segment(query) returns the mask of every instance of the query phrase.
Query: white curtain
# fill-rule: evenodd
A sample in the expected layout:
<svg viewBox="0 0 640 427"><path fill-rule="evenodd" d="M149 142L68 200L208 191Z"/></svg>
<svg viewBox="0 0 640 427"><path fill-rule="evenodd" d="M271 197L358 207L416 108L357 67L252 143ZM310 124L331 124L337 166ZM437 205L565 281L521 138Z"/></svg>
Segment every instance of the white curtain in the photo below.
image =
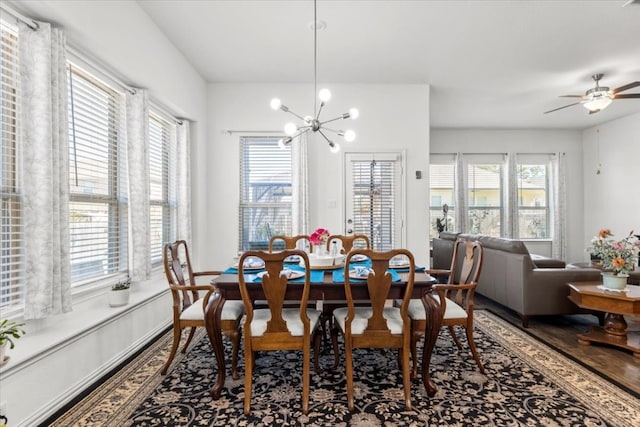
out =
<svg viewBox="0 0 640 427"><path fill-rule="evenodd" d="M508 184L506 192L506 207L505 211L506 237L511 238L518 238L519 231L518 210L518 204L517 161L517 154L513 153L507 155L507 179L506 181Z"/></svg>
<svg viewBox="0 0 640 427"><path fill-rule="evenodd" d="M456 232L467 232L468 226L468 205L466 196L467 192L467 172L462 153L456 153L455 179L456 199L455 212Z"/></svg>
<svg viewBox="0 0 640 427"><path fill-rule="evenodd" d="M186 241L189 248L192 242L191 215L191 184L190 161L190 122L182 119L182 123L177 126L177 160L176 164L177 174L177 239L181 239Z"/></svg>
<svg viewBox="0 0 640 427"><path fill-rule="evenodd" d="M150 231L149 218L150 214L149 203L150 198L149 189L149 158L148 149L149 145L148 124L149 111L148 100L148 95L145 90L137 89L133 93L127 92L126 97L126 126L129 197L129 220L130 232L129 255L129 274L134 284L150 278Z"/></svg>
<svg viewBox="0 0 640 427"><path fill-rule="evenodd" d="M23 150L22 178L25 255L25 319L40 319L56 314L71 311L69 209L68 133L66 67L66 40L63 32L47 23L40 22L36 31L19 22L19 43L21 98L20 134Z"/></svg>
<svg viewBox="0 0 640 427"><path fill-rule="evenodd" d="M552 257L558 259L566 259L567 252L566 233L566 189L565 176L566 164L565 153L556 153L552 161L552 184L551 188L552 194L551 200L553 204L553 229L552 252Z"/></svg>
<svg viewBox="0 0 640 427"><path fill-rule="evenodd" d="M305 234L309 234L308 225L308 178L307 155L307 148L308 138L306 133L292 141L291 145L292 153L292 235Z"/></svg>

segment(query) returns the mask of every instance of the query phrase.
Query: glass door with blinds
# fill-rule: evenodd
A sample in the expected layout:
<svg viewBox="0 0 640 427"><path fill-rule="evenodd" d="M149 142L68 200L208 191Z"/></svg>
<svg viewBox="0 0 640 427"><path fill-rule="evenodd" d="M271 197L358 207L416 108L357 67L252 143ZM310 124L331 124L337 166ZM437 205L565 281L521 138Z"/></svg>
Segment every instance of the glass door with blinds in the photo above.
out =
<svg viewBox="0 0 640 427"><path fill-rule="evenodd" d="M403 220L402 201L402 156L398 153L345 153L346 171L345 231L347 235L356 234L363 234L368 236L374 250L383 251L403 246L402 235Z"/></svg>

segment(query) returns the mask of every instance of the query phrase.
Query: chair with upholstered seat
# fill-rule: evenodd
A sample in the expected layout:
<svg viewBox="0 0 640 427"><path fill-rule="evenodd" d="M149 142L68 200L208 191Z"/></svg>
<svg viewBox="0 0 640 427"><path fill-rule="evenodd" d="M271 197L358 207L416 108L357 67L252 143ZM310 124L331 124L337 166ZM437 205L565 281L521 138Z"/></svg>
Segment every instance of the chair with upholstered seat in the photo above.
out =
<svg viewBox="0 0 640 427"><path fill-rule="evenodd" d="M409 354L411 333L408 307L414 285L415 263L412 253L405 249L397 249L385 252L378 252L362 249L354 249L347 255L344 273L347 307L341 307L334 310L334 327L332 331L334 346L337 350L337 334L341 333L344 339L348 408L354 410L354 385L353 381L354 367L353 349L362 348L386 348L399 349L398 360L400 364L406 409L411 411L411 383ZM408 258L409 270L402 300L400 307L386 306L392 284L392 277L389 271L390 260L397 256L402 256ZM371 268L368 275L362 279L350 278L349 265L352 257L359 254L367 256L371 261ZM369 305L356 307L352 292L352 283L356 280L365 280L369 297Z"/></svg>
<svg viewBox="0 0 640 427"><path fill-rule="evenodd" d="M253 371L255 362L255 351L300 350L302 354L303 369L302 374L302 409L304 414L308 412L310 388L310 348L313 337L316 356L319 349L318 330L320 311L308 307L310 288L310 270L304 271L304 284L291 284L291 286L303 286L302 293L298 307L284 307L285 296L290 285L287 277L283 275L284 261L287 257L294 255L301 257L308 266L309 262L307 254L300 250L285 250L281 252L272 253L256 251L244 252L239 261L239 285L246 313L246 318L243 330L245 354L245 383L244 414L249 415L252 390ZM244 272L244 260L249 257L261 258L264 262L266 271L261 277L261 283L252 282L247 283ZM250 292L256 287L260 287L268 304L268 308L254 308L253 303L255 295Z"/></svg>
<svg viewBox="0 0 640 427"><path fill-rule="evenodd" d="M481 372L484 373L484 368L477 351L473 337L473 324L474 294L482 267L483 252L480 243L458 239L454 245L452 260L450 270L427 270L427 274L448 274L448 283L435 285L434 290L438 293L434 297L439 299L444 314L443 317L442 326L447 326L460 352L462 347L453 326L461 326L465 328L467 340L474 359ZM418 375L416 345L425 332L426 313L421 300L411 300L409 306L409 314L412 326L411 352L413 361L413 367L412 374L414 378Z"/></svg>
<svg viewBox="0 0 640 427"><path fill-rule="evenodd" d="M193 337L197 327L205 327L204 309L199 292L210 291L215 288L210 285L198 285L194 279L205 276L214 276L221 273L217 271L209 271L193 272L187 244L184 240L179 240L172 243L168 243L164 246L163 255L164 269L170 288L173 300L173 342L169 356L161 371L162 376L166 374L174 358L179 345L183 329L190 328L187 340L182 350L184 354ZM233 378L238 380L237 360L240 338L240 321L244 313L244 304L240 301L226 301L221 312L221 330L232 341L232 364L231 369Z"/></svg>
<svg viewBox="0 0 640 427"><path fill-rule="evenodd" d="M277 242L281 241L285 244L283 249L297 249L304 250L310 248L311 246L308 235L301 235L291 236L277 235L270 238L269 243L269 252L273 252L277 245ZM300 247L298 243L302 240L302 245L306 245L301 247Z"/></svg>

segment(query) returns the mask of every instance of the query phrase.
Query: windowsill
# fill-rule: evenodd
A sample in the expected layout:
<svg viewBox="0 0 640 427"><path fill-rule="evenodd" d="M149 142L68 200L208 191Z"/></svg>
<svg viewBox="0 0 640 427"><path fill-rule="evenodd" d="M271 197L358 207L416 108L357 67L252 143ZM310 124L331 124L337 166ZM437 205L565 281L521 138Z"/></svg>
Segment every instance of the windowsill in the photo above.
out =
<svg viewBox="0 0 640 427"><path fill-rule="evenodd" d="M10 363L0 368L0 372L4 373L25 368L34 360L44 357L51 351L88 333L98 325L113 321L125 315L147 301L157 298L168 292L164 273L160 270L153 272L149 280L132 286L129 303L120 307L110 307L107 300L108 287L92 291L74 300L73 311L43 319L25 321L25 328L26 334L18 340L14 340L15 348L11 350L7 349L7 354L10 358Z"/></svg>

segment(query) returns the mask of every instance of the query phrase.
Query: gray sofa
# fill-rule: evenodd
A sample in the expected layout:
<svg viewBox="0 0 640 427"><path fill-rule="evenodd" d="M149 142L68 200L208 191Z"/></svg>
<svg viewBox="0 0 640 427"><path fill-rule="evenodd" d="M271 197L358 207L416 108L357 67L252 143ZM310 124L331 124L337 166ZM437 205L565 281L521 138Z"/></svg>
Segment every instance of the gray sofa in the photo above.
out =
<svg viewBox="0 0 640 427"><path fill-rule="evenodd" d="M442 232L432 243L434 269L446 269L450 267L454 241L457 237L480 242L484 251L483 267L478 282L477 292L513 310L521 316L523 327L527 327L530 316L586 313L568 300L568 282L579 281L600 281L600 270L593 268L566 268L564 261L530 254L522 241L478 235L462 234Z"/></svg>

